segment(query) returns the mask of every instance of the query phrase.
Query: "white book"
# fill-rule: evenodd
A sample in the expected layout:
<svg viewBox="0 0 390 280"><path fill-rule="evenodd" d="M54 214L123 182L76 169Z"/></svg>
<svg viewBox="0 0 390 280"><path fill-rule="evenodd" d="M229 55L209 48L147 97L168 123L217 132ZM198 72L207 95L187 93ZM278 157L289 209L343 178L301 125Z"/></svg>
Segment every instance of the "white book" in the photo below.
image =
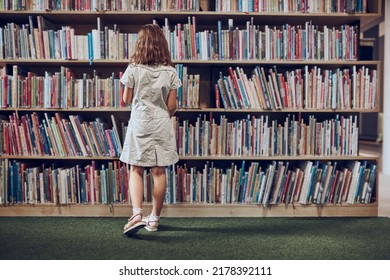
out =
<svg viewBox="0 0 390 280"><path fill-rule="evenodd" d="M352 204L356 203L355 202L355 195L359 178L360 169L361 163L358 161L356 161L353 167L352 172L352 177L349 192L347 198L347 203Z"/></svg>
<svg viewBox="0 0 390 280"><path fill-rule="evenodd" d="M299 203L303 204L307 204L308 203L307 198L309 187L312 175L312 171L313 163L312 161L308 161L305 168L304 173L304 178L303 180L301 193L299 199Z"/></svg>
<svg viewBox="0 0 390 280"><path fill-rule="evenodd" d="M96 29L92 29L92 36L93 54L93 58L96 59L101 59L101 52L100 35L100 31Z"/></svg>

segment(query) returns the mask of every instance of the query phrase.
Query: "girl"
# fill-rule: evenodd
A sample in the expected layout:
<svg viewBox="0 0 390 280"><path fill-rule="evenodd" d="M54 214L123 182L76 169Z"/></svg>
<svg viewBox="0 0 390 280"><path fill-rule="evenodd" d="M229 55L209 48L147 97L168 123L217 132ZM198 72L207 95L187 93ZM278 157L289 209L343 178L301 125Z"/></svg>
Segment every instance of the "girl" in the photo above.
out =
<svg viewBox="0 0 390 280"><path fill-rule="evenodd" d="M129 123L120 160L131 165L129 182L131 199L133 210L132 216L128 219L128 223L124 227L124 233L129 235L136 232L144 226L148 231L157 231L160 215L165 197L166 185L165 166L175 164L178 160L174 131L170 118L176 110L176 101L177 89L182 85L172 64L167 42L162 31L158 25L149 24L142 27L138 33L135 50L129 64L120 81L125 85L123 97L124 102L132 105L131 117ZM152 212L149 216L144 218L142 214L143 190L143 175L145 167L150 167L153 178L153 207Z"/></svg>

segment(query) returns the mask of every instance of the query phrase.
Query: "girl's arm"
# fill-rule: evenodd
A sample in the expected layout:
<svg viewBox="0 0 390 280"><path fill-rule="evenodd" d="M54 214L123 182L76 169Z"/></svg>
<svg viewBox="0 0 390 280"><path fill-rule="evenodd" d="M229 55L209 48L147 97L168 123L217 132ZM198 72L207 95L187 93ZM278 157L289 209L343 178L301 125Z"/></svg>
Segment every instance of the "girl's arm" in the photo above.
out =
<svg viewBox="0 0 390 280"><path fill-rule="evenodd" d="M123 96L123 100L126 104L130 104L132 103L133 93L133 88L130 88L126 86L124 88Z"/></svg>
<svg viewBox="0 0 390 280"><path fill-rule="evenodd" d="M168 109L170 114L170 117L172 117L175 112L177 107L176 102L177 93L177 89L171 89L168 94L167 100L166 103Z"/></svg>

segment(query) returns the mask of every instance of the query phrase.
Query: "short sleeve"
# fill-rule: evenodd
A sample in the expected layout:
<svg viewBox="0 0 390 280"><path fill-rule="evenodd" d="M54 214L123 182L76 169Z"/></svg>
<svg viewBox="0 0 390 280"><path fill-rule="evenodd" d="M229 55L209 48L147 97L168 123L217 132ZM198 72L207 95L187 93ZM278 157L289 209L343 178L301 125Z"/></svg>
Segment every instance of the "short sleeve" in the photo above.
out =
<svg viewBox="0 0 390 280"><path fill-rule="evenodd" d="M135 68L133 65L129 65L126 69L122 76L120 80L121 83L130 88L134 88L134 74Z"/></svg>
<svg viewBox="0 0 390 280"><path fill-rule="evenodd" d="M181 87L181 85L182 85L180 80L178 76L176 71L175 70L173 76L172 74L171 83L171 89L177 89Z"/></svg>

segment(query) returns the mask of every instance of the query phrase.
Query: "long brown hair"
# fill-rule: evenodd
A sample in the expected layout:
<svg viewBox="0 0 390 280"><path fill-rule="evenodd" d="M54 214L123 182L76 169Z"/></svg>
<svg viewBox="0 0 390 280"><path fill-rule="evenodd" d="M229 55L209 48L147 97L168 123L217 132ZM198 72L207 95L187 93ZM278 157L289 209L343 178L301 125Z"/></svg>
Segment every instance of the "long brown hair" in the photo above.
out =
<svg viewBox="0 0 390 280"><path fill-rule="evenodd" d="M138 64L142 64L152 66L163 65L167 66L172 64L170 53L167 41L161 29L158 25L152 24L147 24L140 28L138 33L136 42L135 51L133 55L130 60L130 63Z"/></svg>

